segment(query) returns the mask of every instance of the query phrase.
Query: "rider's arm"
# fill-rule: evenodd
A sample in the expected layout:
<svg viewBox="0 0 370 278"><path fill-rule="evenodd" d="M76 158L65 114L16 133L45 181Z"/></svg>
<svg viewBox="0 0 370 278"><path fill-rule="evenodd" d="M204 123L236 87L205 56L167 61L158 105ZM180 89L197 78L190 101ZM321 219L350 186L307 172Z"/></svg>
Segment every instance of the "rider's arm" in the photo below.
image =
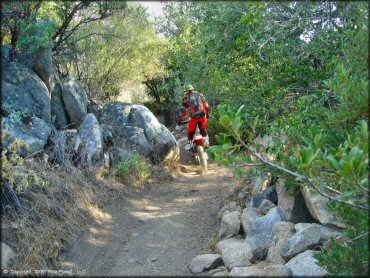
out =
<svg viewBox="0 0 370 278"><path fill-rule="evenodd" d="M201 98L203 103L203 105L206 111L206 116L208 119L209 115L209 107L207 101L206 102L205 98L203 94L201 94Z"/></svg>
<svg viewBox="0 0 370 278"><path fill-rule="evenodd" d="M185 117L187 113L187 110L190 106L191 108L191 103L189 103L189 102L185 97L183 100L183 105L184 107L181 118L181 121L184 121Z"/></svg>

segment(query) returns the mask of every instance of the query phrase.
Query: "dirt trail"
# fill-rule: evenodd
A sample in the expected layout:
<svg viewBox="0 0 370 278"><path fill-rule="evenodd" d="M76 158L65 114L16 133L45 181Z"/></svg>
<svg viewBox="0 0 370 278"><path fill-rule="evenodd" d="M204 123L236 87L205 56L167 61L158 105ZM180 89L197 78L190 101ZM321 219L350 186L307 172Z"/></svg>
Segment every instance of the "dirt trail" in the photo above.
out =
<svg viewBox="0 0 370 278"><path fill-rule="evenodd" d="M212 241L217 232L216 218L212 213L212 205L226 193L231 185L225 174L225 168L213 164L209 164L209 173L203 176L199 174L200 167L193 164L180 164L181 177L167 183L155 184L135 192L134 196L127 196L124 200L118 199L103 209L101 214L96 221L85 229L68 252L64 255L63 266L68 269L85 271L78 273L90 276L128 276L191 275L188 267L192 259L197 255L210 252Z"/></svg>

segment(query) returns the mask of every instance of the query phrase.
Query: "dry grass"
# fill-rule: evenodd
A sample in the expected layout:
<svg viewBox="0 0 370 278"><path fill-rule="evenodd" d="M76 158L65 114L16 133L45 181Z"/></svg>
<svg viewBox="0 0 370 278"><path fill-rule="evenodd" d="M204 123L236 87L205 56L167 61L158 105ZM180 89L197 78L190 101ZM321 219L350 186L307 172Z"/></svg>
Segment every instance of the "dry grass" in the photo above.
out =
<svg viewBox="0 0 370 278"><path fill-rule="evenodd" d="M20 201L27 210L21 215L12 210L6 211L3 216L3 239L14 248L18 256L11 267L18 270L37 269L43 269L56 264L61 251L66 250L77 235L81 228L87 223L94 220L94 212L115 198L119 198L130 191L124 184L117 182L109 172L102 169L81 169L73 168L67 171L57 167L51 168L43 163L40 159L35 159L27 166L36 172L48 185L43 187L35 185L18 194Z"/></svg>

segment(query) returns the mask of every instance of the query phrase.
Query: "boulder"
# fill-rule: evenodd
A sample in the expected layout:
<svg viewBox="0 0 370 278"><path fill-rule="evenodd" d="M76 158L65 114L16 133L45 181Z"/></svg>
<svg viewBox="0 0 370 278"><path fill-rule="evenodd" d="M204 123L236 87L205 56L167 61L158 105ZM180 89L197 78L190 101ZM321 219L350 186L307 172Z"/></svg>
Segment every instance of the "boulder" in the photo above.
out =
<svg viewBox="0 0 370 278"><path fill-rule="evenodd" d="M203 255L199 255L192 260L190 266L190 271L195 274L198 273L206 271L212 269L216 268L222 261L222 259L221 255L217 254L201 254Z"/></svg>
<svg viewBox="0 0 370 278"><path fill-rule="evenodd" d="M85 91L81 83L77 80L70 77L68 77L62 80L62 87L63 89L62 94L64 106L66 110L70 120L72 127L78 127L82 122L84 120L87 113L87 96Z"/></svg>
<svg viewBox="0 0 370 278"><path fill-rule="evenodd" d="M281 221L276 223L273 229L273 239L271 244L266 258L266 262L275 263L280 263L284 264L285 260L281 257L280 253L283 246L286 241L293 235L295 231L294 228L294 224L290 222Z"/></svg>
<svg viewBox="0 0 370 278"><path fill-rule="evenodd" d="M14 260L16 254L15 253L12 249L12 248L7 245L7 244L2 242L1 245L1 267L3 270L9 267L10 263Z"/></svg>
<svg viewBox="0 0 370 278"><path fill-rule="evenodd" d="M242 214L241 217L241 222L244 233L247 238L251 226L255 220L259 217L259 214L257 209L253 207L249 207L244 209Z"/></svg>
<svg viewBox="0 0 370 278"><path fill-rule="evenodd" d="M177 141L169 130L158 121L150 110L144 106L140 105L135 105L118 102L110 102L105 105L100 113L102 123L109 124L113 129L116 136L120 137L121 144L129 150L136 150L142 155L150 158L154 163L163 162L170 163L176 161L179 156L179 147Z"/></svg>
<svg viewBox="0 0 370 278"><path fill-rule="evenodd" d="M253 250L253 255L252 262L260 261L265 260L267 255L270 244L273 239L273 228L277 222L284 220L280 214L277 208L273 208L264 216L258 218L253 222L246 238L246 242L250 245L252 252Z"/></svg>
<svg viewBox="0 0 370 278"><path fill-rule="evenodd" d="M324 225L332 225L336 226L340 228L345 228L345 224L335 219L334 218L334 214L328 212L327 207L328 199L324 197L317 192L313 189L307 186L303 186L301 190L305 203L310 213L315 220Z"/></svg>
<svg viewBox="0 0 370 278"><path fill-rule="evenodd" d="M266 215L270 209L271 209L275 207L276 207L275 204L270 201L266 199L264 199L258 208L259 213L263 215Z"/></svg>
<svg viewBox="0 0 370 278"><path fill-rule="evenodd" d="M212 217L216 217L217 216L219 211L221 210L221 205L222 207L220 200L219 202L218 200L214 202L211 207L211 215Z"/></svg>
<svg viewBox="0 0 370 278"><path fill-rule="evenodd" d="M216 272L211 275L213 277L226 277L230 274L229 273L227 270L224 270Z"/></svg>
<svg viewBox="0 0 370 278"><path fill-rule="evenodd" d="M285 188L285 179L279 178L276 184L276 190L278 198L278 204L279 210L283 213L286 220L287 221L295 223L304 222L313 222L315 221L312 217L306 206L304 199L301 192L299 191L294 195L289 193Z"/></svg>
<svg viewBox="0 0 370 278"><path fill-rule="evenodd" d="M292 272L290 268L285 265L281 264L276 264L278 265L274 265L268 266L263 268L266 273L266 276L269 277L288 277L292 276Z"/></svg>
<svg viewBox="0 0 370 278"><path fill-rule="evenodd" d="M26 149L22 148L19 152L24 156L29 156L37 153L42 150L47 143L49 136L51 132L51 128L48 123L39 118L35 117L26 116L15 113L11 113L8 117L4 117L2 120L2 129L7 130L7 134L13 137L6 136L3 147L7 148L10 143L14 141L14 139L20 139L24 141L28 146Z"/></svg>
<svg viewBox="0 0 370 278"><path fill-rule="evenodd" d="M56 82L53 87L52 91L51 92L51 116L55 118L55 120L54 124L57 129L63 129L67 128L68 124L69 124L68 115L64 107L63 99L62 95L63 91L62 84L61 82Z"/></svg>
<svg viewBox="0 0 370 278"><path fill-rule="evenodd" d="M80 126L78 130L78 134L80 138L82 147L81 152L81 160L86 163L90 165L91 164L96 164L102 162L103 158L103 141L102 130L97 119L94 114L90 113L91 114L87 114L84 120Z"/></svg>
<svg viewBox="0 0 370 278"><path fill-rule="evenodd" d="M112 147L107 151L109 151L109 155L110 159L109 159L111 162L111 166L113 166L115 165L124 158L131 155L132 154L128 151L124 149L116 147Z"/></svg>
<svg viewBox="0 0 370 278"><path fill-rule="evenodd" d="M235 211L239 211L237 212L242 213L242 209L235 201L231 201L222 207L221 210L219 210L217 217L218 221L221 221L222 217L226 214Z"/></svg>
<svg viewBox="0 0 370 278"><path fill-rule="evenodd" d="M35 53L33 58L33 62L31 67L39 77L43 80L48 90L50 94L54 86L56 71L55 67L52 61L52 49L50 48Z"/></svg>
<svg viewBox="0 0 370 278"><path fill-rule="evenodd" d="M207 273L203 273L206 274L208 276L227 276L228 272L226 267L224 266L220 266L214 269L209 270Z"/></svg>
<svg viewBox="0 0 370 278"><path fill-rule="evenodd" d="M2 91L1 98L3 111L7 114L11 113L13 111L18 111L24 114L40 118L46 122L50 122L50 98L48 90L43 81L30 69L19 63L11 62L10 63L2 65Z"/></svg>
<svg viewBox="0 0 370 278"><path fill-rule="evenodd" d="M223 216L221 222L221 226L219 232L219 237L222 238L229 238L235 235L238 235L240 230L241 225L240 220L240 215L241 215L239 211L234 211L229 213L228 213Z"/></svg>
<svg viewBox="0 0 370 278"><path fill-rule="evenodd" d="M250 259L252 258L253 254L249 246L245 242L242 238L235 238L235 237L220 241L216 246L217 251L222 254L222 259L226 267L229 269L240 266L247 266L251 265Z"/></svg>
<svg viewBox="0 0 370 278"><path fill-rule="evenodd" d="M125 138L126 133L124 127L128 125L129 118L131 110L131 104L118 102L107 102L103 107L101 113L101 121L112 126L116 135L117 136Z"/></svg>
<svg viewBox="0 0 370 278"><path fill-rule="evenodd" d="M10 52L12 48L12 46L10 45L2 45L1 50L1 60L3 65L10 62Z"/></svg>
<svg viewBox="0 0 370 278"><path fill-rule="evenodd" d="M87 113L91 113L95 114L95 115L99 120L100 118L100 113L102 108L96 101L89 99L88 98L87 107Z"/></svg>
<svg viewBox="0 0 370 278"><path fill-rule="evenodd" d="M256 266L250 266L248 267L236 267L232 268L229 274L229 276L234 277L254 277L258 276L265 277L266 275L265 271L262 269Z"/></svg>
<svg viewBox="0 0 370 278"><path fill-rule="evenodd" d="M246 186L244 187L243 187L240 191L238 195L238 199L242 204L246 204L250 202L251 192L251 188L247 186ZM246 206L248 206L247 204Z"/></svg>
<svg viewBox="0 0 370 278"><path fill-rule="evenodd" d="M252 181L251 185L253 189L252 190L252 195L254 195L261 191L267 190L269 186L270 186L272 178L270 174L266 178L262 179L263 178L259 176L255 176L252 180Z"/></svg>
<svg viewBox="0 0 370 278"><path fill-rule="evenodd" d="M266 199L270 201L276 205L278 201L277 196L276 190L276 186L274 185L263 191L259 192L253 196L250 205L251 207L255 207L258 208L264 199Z"/></svg>
<svg viewBox="0 0 370 278"><path fill-rule="evenodd" d="M289 267L279 264L280 265L260 266L256 265L247 267L236 267L232 269L229 276L234 276L253 277L257 276L266 277L287 277L292 276L292 272Z"/></svg>
<svg viewBox="0 0 370 278"><path fill-rule="evenodd" d="M101 126L103 134L103 140L105 145L108 146L113 144L113 132L114 132L112 127L111 126L106 124L102 124Z"/></svg>
<svg viewBox="0 0 370 278"><path fill-rule="evenodd" d="M336 231L318 224L310 224L296 233L285 242L281 250L280 254L282 258L286 261L290 260L292 258L298 254L310 249L315 249L320 246L331 238L340 234Z"/></svg>
<svg viewBox="0 0 370 278"><path fill-rule="evenodd" d="M314 276L318 277L318 276L322 277L327 275L328 274L325 268L322 267L317 264L317 260L314 258L314 254L318 252L319 251L316 251L308 250L304 252L300 254L299 254L293 258L287 263L284 265L290 268L292 272L292 276L312 277Z"/></svg>

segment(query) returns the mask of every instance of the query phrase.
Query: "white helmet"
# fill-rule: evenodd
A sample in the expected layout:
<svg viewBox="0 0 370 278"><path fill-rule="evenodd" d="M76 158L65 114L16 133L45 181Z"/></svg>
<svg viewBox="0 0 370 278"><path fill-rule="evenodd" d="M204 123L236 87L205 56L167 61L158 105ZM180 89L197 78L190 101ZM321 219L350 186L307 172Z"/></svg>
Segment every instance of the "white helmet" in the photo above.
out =
<svg viewBox="0 0 370 278"><path fill-rule="evenodd" d="M187 84L189 85L186 85L186 91L189 91L194 90L193 86L191 84Z"/></svg>

